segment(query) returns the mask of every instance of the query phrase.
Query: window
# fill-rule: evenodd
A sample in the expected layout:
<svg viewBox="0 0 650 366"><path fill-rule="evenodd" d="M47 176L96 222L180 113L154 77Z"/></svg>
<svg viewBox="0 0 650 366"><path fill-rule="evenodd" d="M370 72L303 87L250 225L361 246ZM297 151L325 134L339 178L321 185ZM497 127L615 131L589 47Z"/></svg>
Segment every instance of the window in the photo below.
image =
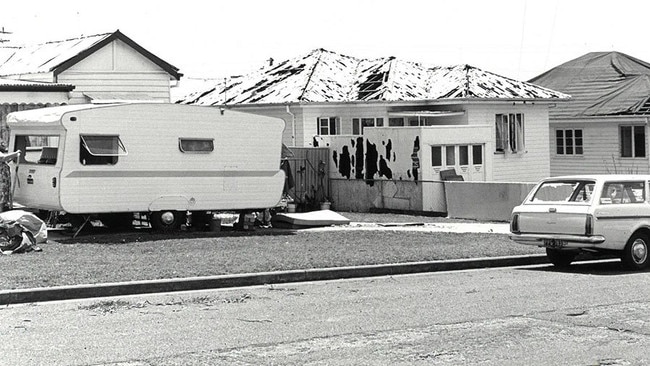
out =
<svg viewBox="0 0 650 366"><path fill-rule="evenodd" d="M363 134L364 127L383 127L383 118L352 118L353 135L359 135Z"/></svg>
<svg viewBox="0 0 650 366"><path fill-rule="evenodd" d="M117 163L119 156L126 156L128 153L118 135L80 135L80 162L84 165L113 165Z"/></svg>
<svg viewBox="0 0 650 366"><path fill-rule="evenodd" d="M432 166L435 167L441 167L442 165L442 146L432 146Z"/></svg>
<svg viewBox="0 0 650 366"><path fill-rule="evenodd" d="M640 203L645 202L645 189L644 182L605 182L600 200L600 204L619 204Z"/></svg>
<svg viewBox="0 0 650 366"><path fill-rule="evenodd" d="M482 153L483 149L482 145L472 145L472 149L473 165L482 165L483 163Z"/></svg>
<svg viewBox="0 0 650 366"><path fill-rule="evenodd" d="M531 200L533 202L589 202L591 199L595 184L595 182L591 181L571 180L569 181L551 181L542 183L535 193Z"/></svg>
<svg viewBox="0 0 650 366"><path fill-rule="evenodd" d="M389 127L403 127L404 125L404 118L402 117L395 117L393 118L389 118Z"/></svg>
<svg viewBox="0 0 650 366"><path fill-rule="evenodd" d="M516 153L525 151L524 136L524 116L520 113L515 114L497 114L495 123L496 139L496 152L504 152L509 151L513 153Z"/></svg>
<svg viewBox="0 0 650 366"><path fill-rule="evenodd" d="M209 153L214 151L214 139L187 138L179 138L179 150L184 153Z"/></svg>
<svg viewBox="0 0 650 366"><path fill-rule="evenodd" d="M556 129L556 154L561 155L583 155L583 129Z"/></svg>
<svg viewBox="0 0 650 366"><path fill-rule="evenodd" d="M340 134L340 122L338 117L318 117L318 135L336 135Z"/></svg>
<svg viewBox="0 0 650 366"><path fill-rule="evenodd" d="M14 151L21 150L20 163L45 164L53 165L56 164L57 160L59 141L59 135L16 135L14 145Z"/></svg>
<svg viewBox="0 0 650 366"><path fill-rule="evenodd" d="M637 158L646 156L645 139L645 126L620 126L620 139L621 157L628 157Z"/></svg>
<svg viewBox="0 0 650 366"><path fill-rule="evenodd" d="M455 150L455 146L446 146L446 165L448 166L452 166L456 165Z"/></svg>
<svg viewBox="0 0 650 366"><path fill-rule="evenodd" d="M470 165L469 164L469 154L468 149L469 151L469 146L467 145L460 145L459 148L459 165L464 166Z"/></svg>

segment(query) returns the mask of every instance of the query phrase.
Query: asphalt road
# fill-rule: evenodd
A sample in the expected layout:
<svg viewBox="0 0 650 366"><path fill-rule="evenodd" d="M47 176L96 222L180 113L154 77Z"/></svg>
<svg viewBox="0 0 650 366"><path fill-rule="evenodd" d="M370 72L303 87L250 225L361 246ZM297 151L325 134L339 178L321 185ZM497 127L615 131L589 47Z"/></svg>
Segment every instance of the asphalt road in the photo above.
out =
<svg viewBox="0 0 650 366"><path fill-rule="evenodd" d="M578 264L568 271L558 271L547 265L357 279L154 295L68 301L6 306L0 309L0 365L107 365L134 366L167 365L324 364L410 365L414 364L457 365L462 364L511 365L641 365L650 363L647 349L650 343L650 272L631 273L622 271L618 261Z"/></svg>

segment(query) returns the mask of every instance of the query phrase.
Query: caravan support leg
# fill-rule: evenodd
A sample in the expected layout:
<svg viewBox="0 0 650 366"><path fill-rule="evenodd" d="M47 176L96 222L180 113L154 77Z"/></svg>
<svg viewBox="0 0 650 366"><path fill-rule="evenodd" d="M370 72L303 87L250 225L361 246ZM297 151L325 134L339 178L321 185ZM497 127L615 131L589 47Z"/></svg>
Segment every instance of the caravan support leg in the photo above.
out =
<svg viewBox="0 0 650 366"><path fill-rule="evenodd" d="M82 215L82 218L84 218L84 220L81 224L76 231L73 236L73 238L77 238L76 237L90 220L91 216L89 215Z"/></svg>

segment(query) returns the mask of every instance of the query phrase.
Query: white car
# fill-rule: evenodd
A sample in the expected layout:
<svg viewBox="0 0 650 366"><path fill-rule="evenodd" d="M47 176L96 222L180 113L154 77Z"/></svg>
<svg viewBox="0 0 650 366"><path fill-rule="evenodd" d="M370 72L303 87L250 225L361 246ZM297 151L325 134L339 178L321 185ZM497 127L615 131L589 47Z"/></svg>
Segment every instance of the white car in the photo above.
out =
<svg viewBox="0 0 650 366"><path fill-rule="evenodd" d="M559 267L569 266L580 251L617 254L626 268L636 270L644 269L649 265L650 223L650 209L649 196L650 175L581 175L549 178L543 180L531 191L522 204L513 209L510 223L511 239L518 243L545 247L550 262Z"/></svg>

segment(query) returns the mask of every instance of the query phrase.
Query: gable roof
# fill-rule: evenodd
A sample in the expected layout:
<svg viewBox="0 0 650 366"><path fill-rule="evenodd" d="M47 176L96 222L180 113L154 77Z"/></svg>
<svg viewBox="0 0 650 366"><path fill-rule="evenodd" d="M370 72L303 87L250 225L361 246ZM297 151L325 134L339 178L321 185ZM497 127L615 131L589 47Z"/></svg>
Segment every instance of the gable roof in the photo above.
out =
<svg viewBox="0 0 650 366"><path fill-rule="evenodd" d="M402 101L460 99L493 99L528 100L561 99L569 96L538 86L504 77L467 65L460 65L448 67L426 67L414 62L401 61L393 57L370 60L346 56L322 49L317 49L304 56L283 61L274 66L267 66L254 72L220 81L180 98L176 103L208 105L241 104L273 104L376 101Z"/></svg>
<svg viewBox="0 0 650 366"><path fill-rule="evenodd" d="M572 100L553 108L549 111L553 117L570 117L612 115L643 115L650 114L650 64L620 52L592 52L560 65L530 80L530 82L572 95Z"/></svg>
<svg viewBox="0 0 650 366"><path fill-rule="evenodd" d="M66 70L116 39L120 40L128 45L178 80L182 75L177 68L154 55L117 30L116 32L86 36L34 45L18 47L0 47L0 75L2 76L53 72L55 76Z"/></svg>

